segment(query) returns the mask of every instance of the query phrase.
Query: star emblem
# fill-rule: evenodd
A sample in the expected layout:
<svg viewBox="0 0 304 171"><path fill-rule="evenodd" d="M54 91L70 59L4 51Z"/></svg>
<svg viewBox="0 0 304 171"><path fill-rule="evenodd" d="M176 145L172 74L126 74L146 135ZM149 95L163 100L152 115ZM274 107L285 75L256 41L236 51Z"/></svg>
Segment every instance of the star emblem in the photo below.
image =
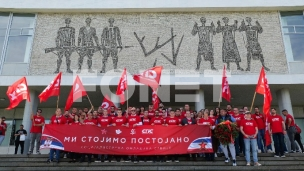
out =
<svg viewBox="0 0 304 171"><path fill-rule="evenodd" d="M101 134L106 134L108 132L104 129L100 131L103 133Z"/></svg>

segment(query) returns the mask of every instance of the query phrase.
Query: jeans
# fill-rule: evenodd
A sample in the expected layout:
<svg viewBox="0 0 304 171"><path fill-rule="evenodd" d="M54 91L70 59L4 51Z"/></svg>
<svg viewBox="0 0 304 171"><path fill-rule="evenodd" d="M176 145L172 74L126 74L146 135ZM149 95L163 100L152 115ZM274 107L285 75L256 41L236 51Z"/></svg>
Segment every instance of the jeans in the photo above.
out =
<svg viewBox="0 0 304 171"><path fill-rule="evenodd" d="M50 149L50 151L49 160L52 161L53 159L54 152L56 152L56 161L59 161L60 157L60 150L56 149Z"/></svg>
<svg viewBox="0 0 304 171"><path fill-rule="evenodd" d="M30 147L29 150L31 152L33 152L35 144L35 140L36 142L36 152L39 152L40 146L41 133L31 133Z"/></svg>
<svg viewBox="0 0 304 171"><path fill-rule="evenodd" d="M260 129L262 130L258 130L257 141L258 149L260 149L262 153L265 153L264 146L265 148L266 142L264 135L265 137L265 129Z"/></svg>
<svg viewBox="0 0 304 171"><path fill-rule="evenodd" d="M15 144L15 154L17 154L19 145L20 145L21 149L21 154L23 154L24 148L24 141L17 141L16 139Z"/></svg>
<svg viewBox="0 0 304 171"><path fill-rule="evenodd" d="M242 151L244 154L244 149L243 151L244 145L243 137L242 133L239 133L238 137L235 138L235 148L236 156L240 156L239 155Z"/></svg>
<svg viewBox="0 0 304 171"><path fill-rule="evenodd" d="M5 135L0 135L0 145L1 145L5 137Z"/></svg>
<svg viewBox="0 0 304 171"><path fill-rule="evenodd" d="M290 127L288 130L287 128L287 132L290 142L291 146L291 150L294 151L295 151L295 135L296 131L295 126Z"/></svg>
<svg viewBox="0 0 304 171"><path fill-rule="evenodd" d="M224 154L226 158L229 158L227 146L229 146L229 149L233 160L237 159L236 158L235 148L234 144L230 143L227 145L222 145L221 143L221 147Z"/></svg>
<svg viewBox="0 0 304 171"><path fill-rule="evenodd" d="M253 160L255 163L258 162L257 151L256 147L257 145L257 140L255 139L246 139L248 138L244 139L245 147L245 156L247 163L250 163L250 144L251 146L253 158Z"/></svg>
<svg viewBox="0 0 304 171"><path fill-rule="evenodd" d="M296 132L295 137L295 141L297 141L297 142L300 147L302 151L303 152L304 152L303 145L301 141L301 139L300 134L297 134Z"/></svg>
<svg viewBox="0 0 304 171"><path fill-rule="evenodd" d="M275 155L279 156L279 155L283 156L284 154L284 134L282 133L273 133L272 135L274 143L275 149Z"/></svg>

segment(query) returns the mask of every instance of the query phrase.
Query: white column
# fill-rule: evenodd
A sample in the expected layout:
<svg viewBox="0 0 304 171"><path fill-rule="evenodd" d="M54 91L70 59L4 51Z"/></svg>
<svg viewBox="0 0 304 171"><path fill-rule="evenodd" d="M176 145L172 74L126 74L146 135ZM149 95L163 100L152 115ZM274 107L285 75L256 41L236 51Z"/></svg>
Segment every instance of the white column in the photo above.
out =
<svg viewBox="0 0 304 171"><path fill-rule="evenodd" d="M30 91L30 98L31 102L26 101L24 111L23 118L23 122L24 128L28 133L28 134L25 141L24 150L24 154L26 154L27 153L29 149L30 137L30 130L32 123L30 117L32 113L36 113L36 112L38 105L39 102L38 93L34 91Z"/></svg>
<svg viewBox="0 0 304 171"><path fill-rule="evenodd" d="M195 110L198 111L202 109L205 109L205 105L204 92L202 89L200 89L196 91L196 97Z"/></svg>
<svg viewBox="0 0 304 171"><path fill-rule="evenodd" d="M283 88L285 89L278 90L276 93L277 98L278 102L279 109L278 110L280 111L276 111L281 114L282 114L281 110L285 109L287 110L289 114L293 115L293 112L291 100L290 96L289 89Z"/></svg>

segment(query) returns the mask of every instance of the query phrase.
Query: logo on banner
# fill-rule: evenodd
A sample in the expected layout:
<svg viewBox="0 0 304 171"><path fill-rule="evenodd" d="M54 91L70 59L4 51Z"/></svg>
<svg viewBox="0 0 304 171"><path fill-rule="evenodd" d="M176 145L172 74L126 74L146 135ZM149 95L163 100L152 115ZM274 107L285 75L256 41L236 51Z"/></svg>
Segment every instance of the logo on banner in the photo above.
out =
<svg viewBox="0 0 304 171"><path fill-rule="evenodd" d="M211 137L200 137L202 138L198 138L193 141L188 147L188 150L189 152L197 150L212 151L212 146Z"/></svg>
<svg viewBox="0 0 304 171"><path fill-rule="evenodd" d="M153 129L143 129L142 132L142 134L153 134Z"/></svg>
<svg viewBox="0 0 304 171"><path fill-rule="evenodd" d="M104 129L100 131L103 133L101 134L106 134L108 132Z"/></svg>
<svg viewBox="0 0 304 171"><path fill-rule="evenodd" d="M136 134L136 130L135 129L131 129L131 133L129 134L133 135Z"/></svg>
<svg viewBox="0 0 304 171"><path fill-rule="evenodd" d="M116 132L116 134L121 134L123 132L119 129L117 129Z"/></svg>

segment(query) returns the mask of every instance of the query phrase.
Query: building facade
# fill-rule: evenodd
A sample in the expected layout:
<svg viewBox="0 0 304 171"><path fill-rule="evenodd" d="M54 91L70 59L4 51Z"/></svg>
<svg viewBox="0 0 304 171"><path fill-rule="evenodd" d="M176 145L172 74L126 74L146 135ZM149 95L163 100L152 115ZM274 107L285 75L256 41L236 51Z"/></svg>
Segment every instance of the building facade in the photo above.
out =
<svg viewBox="0 0 304 171"><path fill-rule="evenodd" d="M304 99L304 61L304 3L299 0L290 2L271 0L266 4L257 2L244 2L237 0L232 2L220 1L212 2L193 0L178 3L156 0L152 2L143 3L139 0L123 1L119 0L114 2L107 0L99 2L91 0L85 2L76 0L71 2L67 1L37 2L33 0L22 2L13 0L0 4L0 115L5 116L10 124L7 135L14 131L17 124L24 123L26 130L30 128L29 115L38 108L43 109L43 114L48 120L55 110L57 98L53 97L45 103L39 103L38 95L53 79L58 72L63 73L59 107L63 108L76 74L81 77L94 106L99 106L105 94L109 94L117 104L117 98L114 94L122 69L126 68L129 74L128 81L130 86L129 95L129 106L147 106L151 100L151 91L147 87L134 82L131 76L153 66L162 65L164 68L158 93L166 107L180 107L187 103L194 109L213 108L218 106L222 69L224 65L230 70L229 81L232 97L231 104L238 107L246 106L250 107L261 67L265 67L273 98L272 104L279 112L286 108L296 119L299 125L304 128ZM6 93L7 87L22 76L26 76L31 94L31 102L22 102L15 110L5 110L9 103ZM80 108L89 106L88 98L83 98L81 102L77 102L73 105ZM253 105L262 108L263 100L262 95L257 95ZM13 143L13 137L7 136L2 146L7 146ZM228 102L223 101L221 106L225 106Z"/></svg>

